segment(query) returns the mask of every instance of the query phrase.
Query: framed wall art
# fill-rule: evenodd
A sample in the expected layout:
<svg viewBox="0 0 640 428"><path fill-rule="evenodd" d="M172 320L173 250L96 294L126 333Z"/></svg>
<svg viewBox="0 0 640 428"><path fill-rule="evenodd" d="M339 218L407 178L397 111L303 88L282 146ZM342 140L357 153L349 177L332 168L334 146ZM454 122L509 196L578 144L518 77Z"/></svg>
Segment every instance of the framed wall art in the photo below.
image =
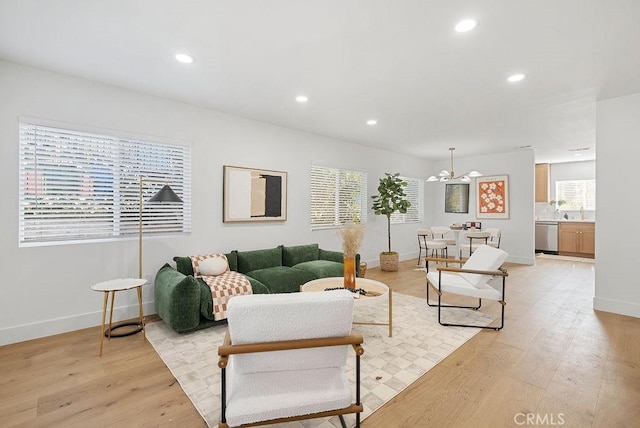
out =
<svg viewBox="0 0 640 428"><path fill-rule="evenodd" d="M223 222L285 221L287 217L287 172L223 165Z"/></svg>
<svg viewBox="0 0 640 428"><path fill-rule="evenodd" d="M477 198L476 211L476 218L499 219L509 219L509 213L508 175L497 175L493 176L483 176L476 179L477 186L476 191Z"/></svg>
<svg viewBox="0 0 640 428"><path fill-rule="evenodd" d="M445 213L469 213L469 184L455 184L447 183L445 187Z"/></svg>

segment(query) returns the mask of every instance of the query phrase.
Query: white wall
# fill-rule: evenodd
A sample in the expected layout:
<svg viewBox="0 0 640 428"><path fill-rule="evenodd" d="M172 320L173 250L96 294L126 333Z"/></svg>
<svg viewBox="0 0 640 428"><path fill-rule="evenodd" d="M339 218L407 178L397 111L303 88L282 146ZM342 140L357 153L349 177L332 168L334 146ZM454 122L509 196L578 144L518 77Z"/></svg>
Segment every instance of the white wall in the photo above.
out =
<svg viewBox="0 0 640 428"><path fill-rule="evenodd" d="M492 219L476 219L476 197L475 180L470 183L469 214L444 213L445 184L439 182L425 183L430 188L431 194L425 205L432 207L431 216L431 225L440 226L448 226L455 222L462 223L469 221L481 221L483 229L496 227L502 230L501 248L509 253L508 261L516 263L534 265L534 170L535 166L534 153L531 149L500 154L495 154L470 158L454 158L454 166L456 171L478 170L485 175L502 175L507 174L509 178L509 206L510 214L509 219L500 220ZM445 169L450 169L449 164L443 163L433 168L435 172Z"/></svg>
<svg viewBox="0 0 640 428"><path fill-rule="evenodd" d="M0 157L3 162L1 175L6 195L1 207L0 257L3 275L0 304L0 345L100 325L103 297L89 288L94 283L115 278L137 276L137 239L114 242L18 248L18 125L20 116L36 117L72 127L159 140L179 140L192 145L192 232L189 236L145 239L144 272L152 275L175 255L189 255L205 252L255 249L318 242L322 248L340 250L341 244L334 230L311 231L309 225L309 168L312 163L367 171L369 197L376 192L379 178L386 172L397 172L415 178L425 178L445 166L408 156L296 131L85 80L6 62L0 60ZM222 224L222 168L224 164L288 171L288 220L280 223ZM456 160L457 170L467 168L467 164L489 174L510 174L511 219L501 221L483 221L483 225L502 227L505 232L504 248L512 254L511 261L533 264L533 155L531 151ZM417 257L416 228L439 224L449 224L456 220L444 215L444 196L437 186L426 183L425 220L422 224L392 225L392 249L399 252L402 260ZM369 213L367 235L360 251L364 260L375 266L378 262L378 253L386 249L386 219ZM134 318L137 314L136 293L122 292L117 295L114 319ZM143 288L144 313L153 313L153 285Z"/></svg>
<svg viewBox="0 0 640 428"><path fill-rule="evenodd" d="M318 242L322 248L341 250L341 245L334 230L311 232L309 225L309 168L312 163L367 171L369 196L376 192L378 180L385 172L396 172L416 178L425 178L423 171L431 170L431 163L420 159L300 132L67 76L0 61L0 157L4 163L1 174L5 196L0 211L3 220L0 247L2 266L2 298L0 302L0 345L98 325L101 319L102 295L90 290L91 285L100 281L137 275L137 240L27 248L18 248L18 118L22 115L44 119L121 134L186 141L192 144L192 232L190 236L145 239L144 272L153 274L175 255L187 255L205 252L270 248L280 244L291 245ZM288 171L288 220L281 223L222 224L222 168L224 164ZM386 223L384 217L374 216L370 211L368 231L361 251L363 258L373 265L377 263L378 253L386 248ZM415 230L419 225L392 225L392 246L403 258L415 257L417 253ZM115 320L136 317L137 304L135 293L117 293ZM153 313L153 285L143 287L144 313Z"/></svg>
<svg viewBox="0 0 640 428"><path fill-rule="evenodd" d="M640 317L640 289L638 275L638 260L637 241L640 236L640 223L638 219L640 204L637 189L637 173L640 160L640 94L622 97L598 102L596 135L597 139L596 189L597 197L596 252L595 286L594 309Z"/></svg>

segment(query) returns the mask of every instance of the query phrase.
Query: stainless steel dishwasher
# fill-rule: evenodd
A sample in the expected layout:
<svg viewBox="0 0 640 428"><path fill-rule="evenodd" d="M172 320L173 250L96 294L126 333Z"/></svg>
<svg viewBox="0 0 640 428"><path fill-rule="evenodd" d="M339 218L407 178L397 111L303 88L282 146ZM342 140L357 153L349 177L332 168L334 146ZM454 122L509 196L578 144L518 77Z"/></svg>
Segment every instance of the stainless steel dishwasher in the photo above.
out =
<svg viewBox="0 0 640 428"><path fill-rule="evenodd" d="M535 226L535 251L550 254L558 254L558 221L536 221Z"/></svg>

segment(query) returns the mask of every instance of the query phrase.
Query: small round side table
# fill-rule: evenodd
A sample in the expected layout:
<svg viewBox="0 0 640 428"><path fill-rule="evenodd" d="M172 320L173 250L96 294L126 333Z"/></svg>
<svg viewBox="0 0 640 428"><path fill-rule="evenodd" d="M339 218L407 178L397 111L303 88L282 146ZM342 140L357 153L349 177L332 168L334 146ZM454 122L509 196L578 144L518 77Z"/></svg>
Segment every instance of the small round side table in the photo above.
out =
<svg viewBox="0 0 640 428"><path fill-rule="evenodd" d="M123 336L143 331L143 339L146 339L142 303L142 286L147 283L147 279L125 278L123 279L118 279L101 282L91 286L92 290L104 293L103 313L102 320L100 346L100 357L102 354L104 337L107 336L109 341L112 336ZM129 323L123 323L116 326L112 326L113 309L116 291L130 290L136 287L139 307L139 322ZM126 325L139 325L138 329L126 334L112 335L112 330ZM105 325L106 311L109 298L109 294L111 294L111 298L109 326L105 331Z"/></svg>

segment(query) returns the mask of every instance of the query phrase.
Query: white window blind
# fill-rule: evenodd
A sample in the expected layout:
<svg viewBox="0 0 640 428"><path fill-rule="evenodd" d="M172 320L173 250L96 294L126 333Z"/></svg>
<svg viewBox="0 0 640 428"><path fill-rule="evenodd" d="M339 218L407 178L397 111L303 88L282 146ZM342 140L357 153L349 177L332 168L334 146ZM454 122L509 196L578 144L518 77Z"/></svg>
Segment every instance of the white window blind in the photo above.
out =
<svg viewBox="0 0 640 428"><path fill-rule="evenodd" d="M595 210L596 196L595 192L596 186L595 179L590 179L586 180L568 180L556 181L556 200L564 200L565 204L560 207L563 210L580 210L581 208L585 210Z"/></svg>
<svg viewBox="0 0 640 428"><path fill-rule="evenodd" d="M143 201L147 201L166 183L184 200L182 204L143 202L142 219L144 235L182 233L190 232L190 147L128 139L24 123L20 123L20 143L19 240L21 245L109 239L137 236L139 224L139 201L140 177L143 179Z"/></svg>
<svg viewBox="0 0 640 428"><path fill-rule="evenodd" d="M352 223L366 224L367 218L367 176L366 172L337 169L328 167L312 166L310 182L310 212L312 229L331 227Z"/></svg>
<svg viewBox="0 0 640 428"><path fill-rule="evenodd" d="M403 188L411 205L405 214L399 213L395 213L391 215L391 224L410 223L416 223L422 221L424 210L424 181L419 179L410 178L400 176L401 179L407 182L407 186Z"/></svg>

